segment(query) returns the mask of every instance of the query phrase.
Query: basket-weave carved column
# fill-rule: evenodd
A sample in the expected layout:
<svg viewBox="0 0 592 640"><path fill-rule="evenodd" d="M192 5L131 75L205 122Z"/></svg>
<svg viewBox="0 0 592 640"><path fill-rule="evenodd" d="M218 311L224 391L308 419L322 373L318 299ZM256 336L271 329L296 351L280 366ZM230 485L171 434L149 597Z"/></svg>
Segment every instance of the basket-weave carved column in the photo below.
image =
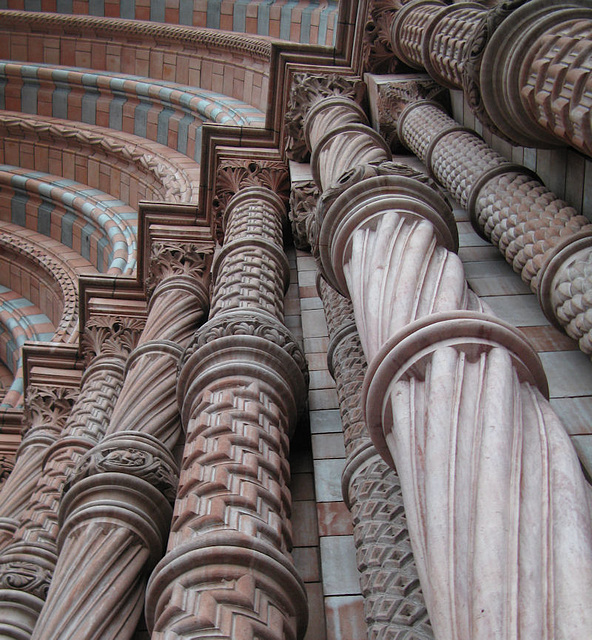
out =
<svg viewBox="0 0 592 640"><path fill-rule="evenodd" d="M283 323L283 300L289 277L288 263L283 251L282 232L286 204L270 187L286 181L286 169L279 163L252 162L220 169L217 186L227 178L236 184L225 195L235 194L225 206L224 244L214 263L212 311L209 321L198 331L185 354L177 391L187 435L168 551L151 576L147 601L148 623L153 639L201 637L292 640L303 636L308 616L303 586L289 558L291 544L288 442L306 393L306 369L304 356Z"/></svg>
<svg viewBox="0 0 592 640"><path fill-rule="evenodd" d="M592 87L591 67L592 37L592 7L584 1L561 2L557 0L522 0L500 3L488 11L478 3L462 2L447 6L439 0L416 0L400 9L389 26L390 43L398 57L413 68L425 68L436 81L451 88L463 88L468 102L482 122L495 132L517 144L534 147L568 144L588 155L592 155L592 133L590 125L590 114Z"/></svg>
<svg viewBox="0 0 592 640"><path fill-rule="evenodd" d="M589 318L592 305L592 223L553 193L528 169L508 161L492 149L475 133L460 126L435 103L419 101L406 107L399 116L399 137L427 166L432 175L469 212L473 225L479 233L496 245L507 261L537 295L544 312L551 321L579 342L580 350L592 354L592 323Z"/></svg>
<svg viewBox="0 0 592 640"><path fill-rule="evenodd" d="M380 457L369 436L363 413L362 400L362 388L367 366L357 330L350 301L335 291L323 278L319 276L317 286L322 301L329 334L328 365L335 382L344 434L346 463L342 478L342 490L345 501L352 514L354 542L369 638L381 639L394 638L401 640L427 640L433 637L412 551L406 521L400 482L397 473ZM314 211L319 193L314 184L306 182L292 186L290 215L298 246L309 249L316 244L314 218Z"/></svg>
<svg viewBox="0 0 592 640"><path fill-rule="evenodd" d="M319 247L324 273L333 286L351 299L363 349L370 364L365 383L366 419L374 442L384 459L398 469L418 571L436 638L579 638L592 632L592 615L586 603L592 593L592 532L587 489L576 455L562 426L545 398L546 380L537 355L518 331L490 315L466 285L462 265L454 252L456 230L448 205L434 189L409 175L384 175L382 167L365 165L343 175L331 185L317 179L324 192L318 209ZM312 142L313 168L317 150Z"/></svg>
<svg viewBox="0 0 592 640"><path fill-rule="evenodd" d="M60 507L59 557L46 603L33 634L38 639L125 639L133 634L142 610L145 586L149 571L161 557L169 527L177 480L177 466L171 452L181 432L176 403L176 373L178 358L207 309L207 294L202 279L207 277L211 247L201 243L154 242L151 255L151 280L147 283L150 300L145 328L127 363L126 378L103 439L82 457Z"/></svg>

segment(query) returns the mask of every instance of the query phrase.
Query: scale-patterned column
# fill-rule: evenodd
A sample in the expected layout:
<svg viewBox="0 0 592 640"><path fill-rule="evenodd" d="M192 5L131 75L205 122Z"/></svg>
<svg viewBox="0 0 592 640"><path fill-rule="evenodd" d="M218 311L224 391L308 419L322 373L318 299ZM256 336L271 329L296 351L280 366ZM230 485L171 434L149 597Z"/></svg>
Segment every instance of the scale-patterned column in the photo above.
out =
<svg viewBox="0 0 592 640"><path fill-rule="evenodd" d="M153 639L202 637L292 640L303 637L308 615L303 585L289 558L291 544L288 443L306 394L306 369L304 357L283 322L283 300L290 272L283 249L282 234L286 204L275 192L282 192L287 174L283 164L252 161L221 168L217 186L232 184L222 196L225 206L224 244L213 265L214 282L211 319L200 329L184 355L178 390L187 437L167 554L152 575L148 589L147 612Z"/></svg>

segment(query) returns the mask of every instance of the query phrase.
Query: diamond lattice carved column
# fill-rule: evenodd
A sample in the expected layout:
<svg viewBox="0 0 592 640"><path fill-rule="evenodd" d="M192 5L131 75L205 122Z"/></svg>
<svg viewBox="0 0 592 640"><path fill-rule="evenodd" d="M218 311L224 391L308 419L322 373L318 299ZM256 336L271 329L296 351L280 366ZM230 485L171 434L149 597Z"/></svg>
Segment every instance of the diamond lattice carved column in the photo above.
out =
<svg viewBox="0 0 592 640"><path fill-rule="evenodd" d="M390 44L402 61L415 68L425 68L436 81L451 88L464 89L466 99L477 117L494 132L516 144L531 147L550 147L568 144L588 155L592 155L592 133L590 125L591 88L592 8L584 2L575 1L567 3L550 0L536 0L501 3L488 10L476 3L457 3L447 6L437 0L416 0L399 10L389 26Z"/></svg>
<svg viewBox="0 0 592 640"><path fill-rule="evenodd" d="M435 637L500 638L578 637L591 634L592 617L586 604L592 590L592 535L587 486L569 439L545 397L547 384L538 357L518 331L493 317L467 288L461 262L455 254L455 228L448 205L435 190L395 167L363 166L356 168L323 193L318 211L319 249L325 275L334 287L351 298L363 349L370 364L365 383L366 417L374 443L384 458L399 471L413 548Z"/></svg>
<svg viewBox="0 0 592 640"><path fill-rule="evenodd" d="M214 282L211 319L198 331L184 357L177 391L187 433L179 487L167 553L151 577L147 598L148 624L154 639L195 637L292 639L301 638L306 627L307 611L304 589L289 556L291 544L288 441L305 398L306 370L304 356L283 323L283 300L290 272L283 249L282 234L286 203L274 191L284 192L287 173L282 163L258 160L221 165L217 181L218 204L225 210L224 244L213 265Z"/></svg>
<svg viewBox="0 0 592 640"><path fill-rule="evenodd" d="M174 239L174 222L171 218L172 233L166 225L154 236L151 246L148 288L150 299L146 324L138 343L128 359L126 377L103 440L83 456L63 500L60 511L59 558L46 602L32 638L121 639L131 637L141 614L146 581L150 570L161 557L169 527L177 480L177 465L171 452L181 433L175 393L177 359L204 315L208 299L204 281L208 276L212 245L201 228L182 228L182 240Z"/></svg>
<svg viewBox="0 0 592 640"><path fill-rule="evenodd" d="M367 367L365 358L355 324L351 302L338 293L320 276L317 285L323 305L329 333L328 361L329 369L335 380L345 442L346 464L342 478L342 489L345 501L352 514L354 540L366 621L370 638L405 638L419 640L427 640L433 637L412 551L406 521L400 482L396 472L380 457L369 436L363 413L362 400L362 386ZM292 186L290 216L297 244L307 249L316 245L314 218L314 211L319 194L313 183L304 182Z"/></svg>

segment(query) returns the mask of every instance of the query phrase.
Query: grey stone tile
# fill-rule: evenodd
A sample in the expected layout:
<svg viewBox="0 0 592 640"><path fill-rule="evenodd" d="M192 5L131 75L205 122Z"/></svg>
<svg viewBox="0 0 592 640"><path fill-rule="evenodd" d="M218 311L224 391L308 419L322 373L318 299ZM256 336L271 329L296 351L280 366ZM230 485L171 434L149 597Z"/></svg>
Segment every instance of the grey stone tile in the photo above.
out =
<svg viewBox="0 0 592 640"><path fill-rule="evenodd" d="M541 309L535 296L531 294L524 295L502 296L491 296L483 297L483 300L488 303L495 314L500 318L516 326L544 326L549 324Z"/></svg>
<svg viewBox="0 0 592 640"><path fill-rule="evenodd" d="M333 502L342 501L341 480L341 476L345 463L345 459L323 459L313 461L314 472L315 476L315 489L318 502Z"/></svg>
<svg viewBox="0 0 592 640"><path fill-rule="evenodd" d="M579 396L592 396L592 364L587 356L579 351L561 351L559 352L547 352L539 354L546 372L549 384L551 398Z"/></svg>
<svg viewBox="0 0 592 640"><path fill-rule="evenodd" d="M331 433L329 434L316 434L312 435L312 449L314 459L328 459L345 458L345 452L344 439L342 433Z"/></svg>
<svg viewBox="0 0 592 640"><path fill-rule="evenodd" d="M312 434L327 433L342 433L342 424L338 408L325 410L311 411L310 416L310 426Z"/></svg>
<svg viewBox="0 0 592 640"><path fill-rule="evenodd" d="M325 596L346 595L355 595L360 593L360 586L359 575L356 564L356 557L353 536L328 536L320 538L321 563Z"/></svg>
<svg viewBox="0 0 592 640"><path fill-rule="evenodd" d="M302 321L303 335L307 338L311 338L327 336L327 327L323 310L321 309L315 309L313 310L303 310L301 315Z"/></svg>
<svg viewBox="0 0 592 640"><path fill-rule="evenodd" d="M559 398L552 398L550 404L560 418L568 433L572 435L577 435L592 434L592 396L581 396L583 397Z"/></svg>

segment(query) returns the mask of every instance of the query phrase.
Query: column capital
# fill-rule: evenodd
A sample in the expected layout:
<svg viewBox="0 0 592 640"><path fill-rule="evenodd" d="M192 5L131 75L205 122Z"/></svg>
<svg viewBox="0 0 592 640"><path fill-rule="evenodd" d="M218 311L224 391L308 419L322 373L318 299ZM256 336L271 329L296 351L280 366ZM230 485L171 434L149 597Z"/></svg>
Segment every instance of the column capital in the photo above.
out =
<svg viewBox="0 0 592 640"><path fill-rule="evenodd" d="M358 104L363 100L366 88L360 78L354 76L349 77L339 74L321 74L295 73L293 79L286 118L286 129L287 133L286 150L288 157L294 161L303 162L308 155L309 149L304 137L304 123L311 108L319 102L327 98L336 97L346 98Z"/></svg>
<svg viewBox="0 0 592 640"><path fill-rule="evenodd" d="M82 349L87 367L96 359L100 357L114 357L125 361L136 346L145 325L145 320L141 318L112 315L97 315L90 318L86 323L81 341Z"/></svg>
<svg viewBox="0 0 592 640"><path fill-rule="evenodd" d="M21 448L35 442L53 442L60 434L65 424L79 391L77 387L55 387L31 385L27 389L25 395L25 407L23 415L23 441Z"/></svg>

